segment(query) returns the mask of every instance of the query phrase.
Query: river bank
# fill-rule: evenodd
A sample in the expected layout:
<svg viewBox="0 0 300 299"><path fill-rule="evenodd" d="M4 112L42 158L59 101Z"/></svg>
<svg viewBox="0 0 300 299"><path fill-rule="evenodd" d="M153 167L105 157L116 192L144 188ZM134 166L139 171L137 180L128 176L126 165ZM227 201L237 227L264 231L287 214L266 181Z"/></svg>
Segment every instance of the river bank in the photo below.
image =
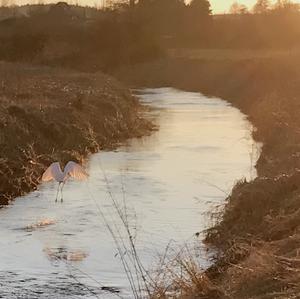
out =
<svg viewBox="0 0 300 299"><path fill-rule="evenodd" d="M101 73L93 74L86 74L68 70L18 64L0 63L0 96L1 100L0 109L0 170L1 174L0 187L0 204L4 205L16 197L23 195L35 189L39 183L42 172L50 163L57 160L63 163L69 160L82 161L90 153L105 149L113 148L129 138L143 136L151 131L152 125L141 117L140 112L144 109L125 87L115 79Z"/></svg>
<svg viewBox="0 0 300 299"><path fill-rule="evenodd" d="M300 290L299 262L300 226L299 214L300 208L299 170L300 140L299 121L300 105L298 99L300 93L299 64L295 56L278 57L231 60L179 59L171 58L118 71L116 76L133 86L172 86L188 90L197 91L226 99L245 113L256 128L252 136L263 144L262 152L257 164L258 177L252 182L241 181L235 186L215 226L206 232L206 241L211 247L219 249L214 264L204 273L190 271L190 282L185 284L181 281L174 281L174 288L181 289L182 298L298 298Z"/></svg>
<svg viewBox="0 0 300 299"><path fill-rule="evenodd" d="M252 127L243 114L223 100L208 98L199 93L187 92L171 88L137 90L140 102L150 106L151 110L142 115L156 123L159 128L149 136L131 139L122 146L90 155L86 164L88 168L89 180L85 183L69 181L64 190L64 205L53 203L57 187L55 183L44 184L34 191L14 202L8 207L0 210L0 253L1 267L0 276L2 283L1 293L4 297L21 298L35 298L37 293L40 299L52 298L69 299L74 297L93 298L97 296L105 298L115 298L110 290L118 291L121 298L133 299L135 293L122 266L120 259L116 257L118 249L107 227L118 228L118 235L123 244L124 250L131 252L127 231L115 208L110 202L114 200L119 208L126 216L133 232L137 231L134 244L143 268L148 270L154 276L156 272L150 271L171 241L177 248L188 241L191 247L198 241L194 234L207 226L207 215L215 205L224 200L224 195L210 185L210 181L224 190L230 190L237 178L256 176L248 153L255 143L250 136ZM131 253L124 255L131 273L136 273L135 266L131 261ZM30 257L24 259L24 252L31 252ZM147 298L140 293L134 298ZM248 136L249 140L235 142ZM107 186L111 188L111 197L109 197ZM204 254L202 263L208 263ZM97 206L100 206L103 214L99 213ZM78 281L84 283L85 287L76 283ZM230 149L235 144L234 151Z"/></svg>

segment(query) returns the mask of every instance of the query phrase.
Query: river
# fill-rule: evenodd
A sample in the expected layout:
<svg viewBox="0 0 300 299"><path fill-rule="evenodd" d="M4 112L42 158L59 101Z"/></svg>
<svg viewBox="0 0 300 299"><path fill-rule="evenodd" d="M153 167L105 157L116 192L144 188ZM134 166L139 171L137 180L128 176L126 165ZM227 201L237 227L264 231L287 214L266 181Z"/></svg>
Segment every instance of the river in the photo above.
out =
<svg viewBox="0 0 300 299"><path fill-rule="evenodd" d="M113 298L112 290L118 290L118 296L132 299L128 281L124 272L116 246L103 220L102 212L116 234L122 226L112 206L111 195L124 211L130 227L134 235L139 256L146 268L154 267L158 256L163 253L171 239L172 246L179 247L184 244L200 244L200 240L194 234L212 225L211 213L218 205L222 205L236 181L243 178L252 179L257 175L254 167L258 154L258 146L251 137L252 126L241 112L225 101L217 98L209 98L199 93L181 91L170 88L136 90L142 102L155 108L146 115L159 125L159 129L150 136L131 140L116 150L103 152L90 156L87 167L90 176L87 182L67 182L64 191L64 203L55 203L56 183L42 184L38 190L16 201L0 211L0 298L42 298ZM210 262L204 252L200 259L204 267Z"/></svg>

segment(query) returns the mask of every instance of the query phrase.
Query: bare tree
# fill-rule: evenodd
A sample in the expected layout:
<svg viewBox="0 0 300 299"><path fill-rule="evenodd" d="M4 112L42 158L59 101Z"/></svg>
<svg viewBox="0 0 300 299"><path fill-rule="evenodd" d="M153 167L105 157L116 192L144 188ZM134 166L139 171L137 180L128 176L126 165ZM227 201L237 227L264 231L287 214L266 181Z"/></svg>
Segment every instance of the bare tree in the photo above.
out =
<svg viewBox="0 0 300 299"><path fill-rule="evenodd" d="M129 0L129 5L131 8L134 7L135 3L135 0Z"/></svg>
<svg viewBox="0 0 300 299"><path fill-rule="evenodd" d="M270 9L271 5L269 0L257 0L257 1L253 8L253 12L256 14L262 14L267 13Z"/></svg>
<svg viewBox="0 0 300 299"><path fill-rule="evenodd" d="M1 0L0 5L1 7L5 7L9 6L10 2L9 0Z"/></svg>
<svg viewBox="0 0 300 299"><path fill-rule="evenodd" d="M279 9L279 10L281 9L295 11L299 10L299 4L289 0L277 0L276 4L274 6L275 9Z"/></svg>
<svg viewBox="0 0 300 299"><path fill-rule="evenodd" d="M230 8L229 12L232 14L245 14L249 13L249 11L246 5L240 4L236 2L234 2Z"/></svg>

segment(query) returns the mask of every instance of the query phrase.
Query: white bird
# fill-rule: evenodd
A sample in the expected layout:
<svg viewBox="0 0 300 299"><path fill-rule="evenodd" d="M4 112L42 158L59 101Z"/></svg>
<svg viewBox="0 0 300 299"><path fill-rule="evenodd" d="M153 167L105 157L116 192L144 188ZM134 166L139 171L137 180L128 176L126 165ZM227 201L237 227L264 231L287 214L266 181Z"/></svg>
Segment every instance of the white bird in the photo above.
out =
<svg viewBox="0 0 300 299"><path fill-rule="evenodd" d="M69 161L66 165L63 172L61 169L59 162L56 162L52 163L44 173L42 177L42 181L46 182L50 181L55 180L59 183L57 191L56 198L55 202L57 202L60 186L61 186L61 202L63 202L63 195L62 193L65 182L66 183L67 179L71 177L77 180L83 180L87 179L88 175L84 169L78 164L72 161Z"/></svg>

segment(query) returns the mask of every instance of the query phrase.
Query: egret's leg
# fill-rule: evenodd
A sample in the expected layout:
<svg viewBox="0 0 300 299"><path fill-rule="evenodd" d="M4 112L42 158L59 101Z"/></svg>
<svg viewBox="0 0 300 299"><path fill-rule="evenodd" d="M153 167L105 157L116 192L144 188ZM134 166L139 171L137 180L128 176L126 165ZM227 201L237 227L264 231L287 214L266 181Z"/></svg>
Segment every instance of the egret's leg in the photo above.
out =
<svg viewBox="0 0 300 299"><path fill-rule="evenodd" d="M63 190L65 183L65 182L62 183L61 192L61 204L63 201Z"/></svg>
<svg viewBox="0 0 300 299"><path fill-rule="evenodd" d="M57 202L58 198L58 196L61 182L60 184L59 182L58 186L56 196L55 202Z"/></svg>

